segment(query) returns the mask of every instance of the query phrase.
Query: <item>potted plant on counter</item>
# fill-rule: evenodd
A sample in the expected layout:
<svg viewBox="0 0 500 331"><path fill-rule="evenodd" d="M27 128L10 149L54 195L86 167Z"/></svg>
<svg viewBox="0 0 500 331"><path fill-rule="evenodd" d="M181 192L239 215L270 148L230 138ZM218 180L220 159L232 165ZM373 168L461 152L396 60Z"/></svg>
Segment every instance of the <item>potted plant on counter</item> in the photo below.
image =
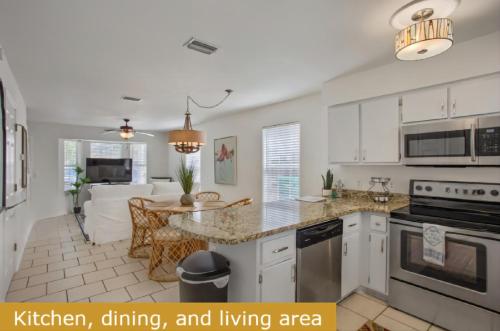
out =
<svg viewBox="0 0 500 331"><path fill-rule="evenodd" d="M73 204L73 210L75 214L79 214L81 211L81 207L79 204L79 197L82 189L84 185L90 182L90 178L84 177L82 175L84 171L81 167L77 166L75 169L76 177L75 181L71 185L73 188L69 190L69 192L72 196Z"/></svg>
<svg viewBox="0 0 500 331"><path fill-rule="evenodd" d="M177 177L180 184L182 188L184 193L181 197L180 201L183 206L193 206L195 198L191 194L194 184L194 174L195 170L193 166L187 166L185 160L181 157L181 163L177 170Z"/></svg>
<svg viewBox="0 0 500 331"><path fill-rule="evenodd" d="M322 175L323 185L322 195L323 197L327 197L331 196L332 192L333 178L333 173L330 168L328 170L325 177L325 175Z"/></svg>

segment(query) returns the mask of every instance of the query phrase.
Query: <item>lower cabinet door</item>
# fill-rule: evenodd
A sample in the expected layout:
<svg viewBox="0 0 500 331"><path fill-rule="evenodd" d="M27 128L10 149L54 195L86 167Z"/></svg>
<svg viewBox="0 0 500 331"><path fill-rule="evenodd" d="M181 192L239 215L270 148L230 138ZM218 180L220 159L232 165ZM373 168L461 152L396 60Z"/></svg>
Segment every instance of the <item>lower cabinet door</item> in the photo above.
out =
<svg viewBox="0 0 500 331"><path fill-rule="evenodd" d="M370 256L369 279L369 288L370 288L385 295L386 292L387 274L387 237L385 233L370 233Z"/></svg>
<svg viewBox="0 0 500 331"><path fill-rule="evenodd" d="M295 302L295 259L291 259L262 269L260 276L261 298L261 302Z"/></svg>
<svg viewBox="0 0 500 331"><path fill-rule="evenodd" d="M359 278L360 244L360 232L355 232L343 237L342 248L342 260L341 283L341 291L342 297L346 296L350 293L358 288L360 284Z"/></svg>

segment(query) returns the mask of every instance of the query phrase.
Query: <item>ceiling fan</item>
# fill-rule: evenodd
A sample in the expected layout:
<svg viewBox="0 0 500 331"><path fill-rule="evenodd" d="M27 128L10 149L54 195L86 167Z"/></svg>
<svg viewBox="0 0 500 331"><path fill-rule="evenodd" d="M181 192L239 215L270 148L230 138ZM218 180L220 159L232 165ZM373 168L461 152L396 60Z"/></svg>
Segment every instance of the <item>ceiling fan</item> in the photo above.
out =
<svg viewBox="0 0 500 331"><path fill-rule="evenodd" d="M130 120L126 118L122 119L125 121L125 125L121 125L119 129L106 129L103 133L104 135L114 133L119 133L120 137L126 140L133 138L136 134L144 135L152 137L154 137L154 135L150 133L145 132L135 131L133 127L128 125L128 124Z"/></svg>

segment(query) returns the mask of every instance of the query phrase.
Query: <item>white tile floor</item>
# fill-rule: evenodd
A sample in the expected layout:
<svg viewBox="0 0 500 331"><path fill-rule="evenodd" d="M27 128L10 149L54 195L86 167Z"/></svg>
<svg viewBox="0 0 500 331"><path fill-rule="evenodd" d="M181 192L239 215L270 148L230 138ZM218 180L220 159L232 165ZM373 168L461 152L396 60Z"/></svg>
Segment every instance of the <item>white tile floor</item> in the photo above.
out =
<svg viewBox="0 0 500 331"><path fill-rule="evenodd" d="M179 302L178 283L161 283L149 280L147 276L148 259L134 259L127 256L129 244L128 240L93 246L85 242L73 215L68 215L39 221L34 226L21 263L21 268L12 279L6 301L85 302ZM426 322L388 307L385 302L361 293L355 293L341 302L337 309L337 326L340 331L356 331L369 320L373 320L378 324L392 331L440 331L441 329Z"/></svg>
<svg viewBox="0 0 500 331"><path fill-rule="evenodd" d="M91 302L126 302L131 301L154 302L179 301L178 283L162 283L150 281L147 276L148 259L132 259L127 256L129 244L128 240L93 246L85 242L73 215L68 215L39 221L35 224L26 247L19 271L13 276L7 296L7 301L29 301L74 302L78 301Z"/></svg>
<svg viewBox="0 0 500 331"><path fill-rule="evenodd" d="M340 302L337 308L337 328L341 331L348 331L357 330L369 320L373 320L377 324L391 331L442 331L444 330L429 323L399 311L392 308L388 307L386 303L363 293L355 293Z"/></svg>

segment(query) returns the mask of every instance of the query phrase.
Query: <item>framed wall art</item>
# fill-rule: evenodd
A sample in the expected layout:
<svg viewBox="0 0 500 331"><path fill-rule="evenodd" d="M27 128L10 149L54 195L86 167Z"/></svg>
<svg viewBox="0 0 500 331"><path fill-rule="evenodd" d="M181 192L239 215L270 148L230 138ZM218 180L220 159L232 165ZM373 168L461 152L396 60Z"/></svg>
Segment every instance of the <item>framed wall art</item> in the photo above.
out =
<svg viewBox="0 0 500 331"><path fill-rule="evenodd" d="M214 175L215 183L217 184L236 185L237 181L237 136L231 136L222 138L214 139Z"/></svg>

